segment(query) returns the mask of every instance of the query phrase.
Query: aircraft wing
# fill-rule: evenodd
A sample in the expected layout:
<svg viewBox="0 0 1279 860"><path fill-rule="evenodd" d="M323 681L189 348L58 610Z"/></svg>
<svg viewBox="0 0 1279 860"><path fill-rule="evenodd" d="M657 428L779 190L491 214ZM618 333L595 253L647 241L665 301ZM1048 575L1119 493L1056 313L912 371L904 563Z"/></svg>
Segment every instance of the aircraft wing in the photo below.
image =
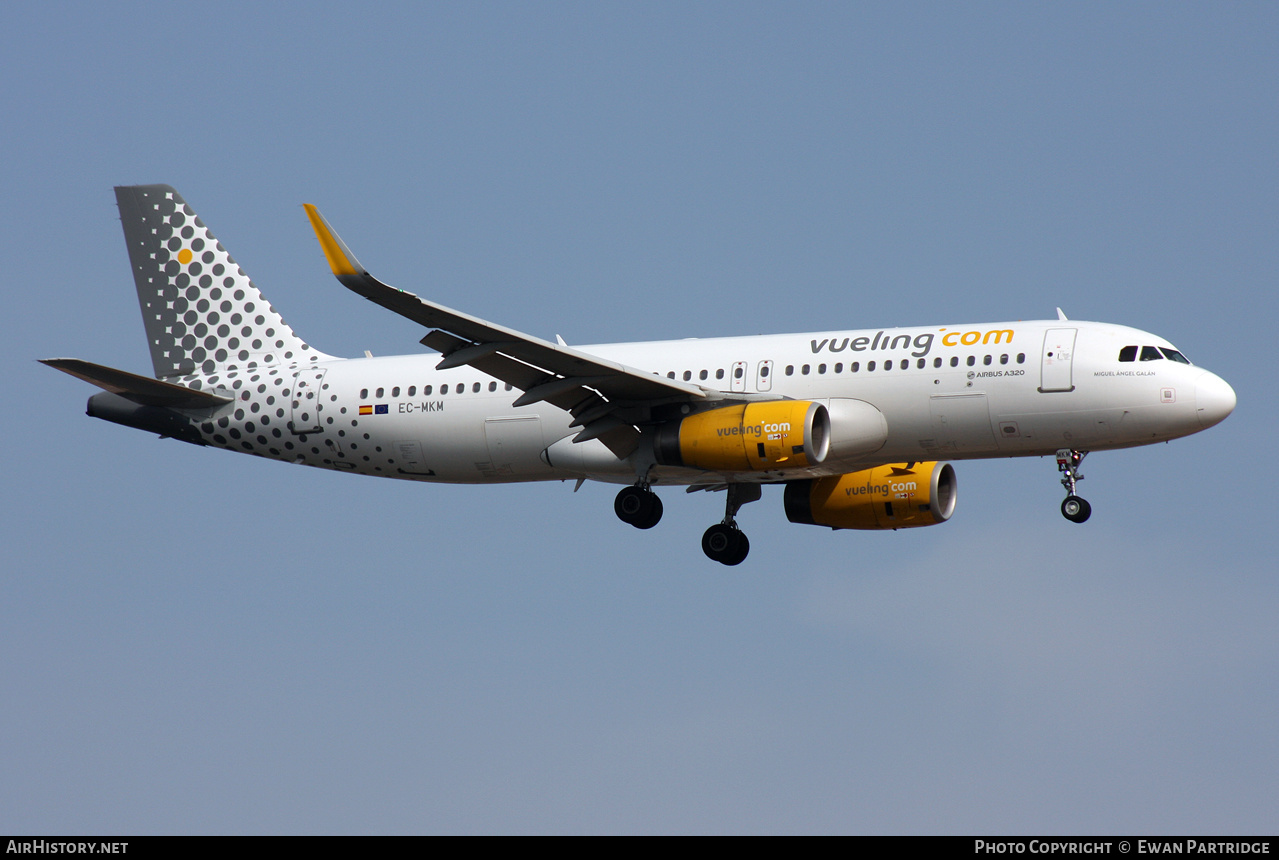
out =
<svg viewBox="0 0 1279 860"><path fill-rule="evenodd" d="M630 455L638 445L639 431L633 424L646 408L665 403L704 399L715 393L696 385L675 380L575 350L427 301L412 293L386 285L368 273L312 204L303 205L335 277L347 288L384 307L432 329L420 342L443 353L438 370L467 365L524 391L513 404L522 407L542 400L572 413L575 419L572 426L582 427L574 441L598 438L620 459Z"/></svg>

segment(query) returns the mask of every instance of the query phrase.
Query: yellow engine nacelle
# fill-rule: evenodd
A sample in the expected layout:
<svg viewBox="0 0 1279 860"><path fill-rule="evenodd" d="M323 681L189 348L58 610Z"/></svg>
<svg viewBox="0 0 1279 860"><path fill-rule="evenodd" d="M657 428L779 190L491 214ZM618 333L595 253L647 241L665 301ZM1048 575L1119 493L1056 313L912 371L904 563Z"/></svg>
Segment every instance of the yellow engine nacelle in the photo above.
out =
<svg viewBox="0 0 1279 860"><path fill-rule="evenodd" d="M837 529L896 529L938 524L949 519L956 505L956 481L954 469L949 463L922 462L912 464L888 465L838 476L796 481L787 484L784 496L786 514L790 522L828 526Z"/></svg>
<svg viewBox="0 0 1279 860"><path fill-rule="evenodd" d="M826 458L830 442L830 418L826 407L818 403L786 400L741 404L700 412L663 426L658 431L655 447L656 458L659 464L731 472L802 468L819 464Z"/></svg>

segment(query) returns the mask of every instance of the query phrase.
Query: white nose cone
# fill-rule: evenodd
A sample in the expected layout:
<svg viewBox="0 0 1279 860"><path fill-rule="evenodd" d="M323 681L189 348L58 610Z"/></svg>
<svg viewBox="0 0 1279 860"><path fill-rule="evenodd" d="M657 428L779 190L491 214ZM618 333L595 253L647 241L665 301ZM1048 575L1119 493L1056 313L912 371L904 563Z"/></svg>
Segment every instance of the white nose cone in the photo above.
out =
<svg viewBox="0 0 1279 860"><path fill-rule="evenodd" d="M1205 372L1197 379L1195 388L1197 415L1203 428L1208 428L1224 420L1234 409L1237 401L1235 393L1229 384L1211 372Z"/></svg>

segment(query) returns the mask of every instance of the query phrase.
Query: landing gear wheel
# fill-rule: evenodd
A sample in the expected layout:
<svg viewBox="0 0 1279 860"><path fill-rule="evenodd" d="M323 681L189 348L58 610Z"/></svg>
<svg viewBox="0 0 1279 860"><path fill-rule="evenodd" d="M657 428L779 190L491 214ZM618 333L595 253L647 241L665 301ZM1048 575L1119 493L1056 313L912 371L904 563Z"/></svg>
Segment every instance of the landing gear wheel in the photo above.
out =
<svg viewBox="0 0 1279 860"><path fill-rule="evenodd" d="M734 566L744 561L749 552L749 541L743 532L732 526L720 523L709 527L702 537L702 548L707 557L728 566Z"/></svg>
<svg viewBox="0 0 1279 860"><path fill-rule="evenodd" d="M1065 518L1075 523L1082 523L1089 519L1091 512L1091 505L1084 499L1074 495L1070 495L1062 502L1061 509L1062 513Z"/></svg>
<svg viewBox="0 0 1279 860"><path fill-rule="evenodd" d="M663 513L663 506L659 497L651 491L637 486L632 486L621 489L615 500L615 513L622 521L640 529L650 529L659 522Z"/></svg>

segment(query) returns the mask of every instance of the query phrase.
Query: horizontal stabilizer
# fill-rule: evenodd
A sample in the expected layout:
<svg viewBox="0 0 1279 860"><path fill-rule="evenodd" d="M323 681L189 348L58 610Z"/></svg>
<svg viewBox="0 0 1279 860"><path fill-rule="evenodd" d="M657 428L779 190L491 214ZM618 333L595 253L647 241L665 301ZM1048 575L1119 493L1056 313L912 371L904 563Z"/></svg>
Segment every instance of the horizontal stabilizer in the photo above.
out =
<svg viewBox="0 0 1279 860"><path fill-rule="evenodd" d="M60 358L39 360L44 364L76 377L141 405L185 409L209 409L231 402L231 398L209 392L178 385L77 359Z"/></svg>

